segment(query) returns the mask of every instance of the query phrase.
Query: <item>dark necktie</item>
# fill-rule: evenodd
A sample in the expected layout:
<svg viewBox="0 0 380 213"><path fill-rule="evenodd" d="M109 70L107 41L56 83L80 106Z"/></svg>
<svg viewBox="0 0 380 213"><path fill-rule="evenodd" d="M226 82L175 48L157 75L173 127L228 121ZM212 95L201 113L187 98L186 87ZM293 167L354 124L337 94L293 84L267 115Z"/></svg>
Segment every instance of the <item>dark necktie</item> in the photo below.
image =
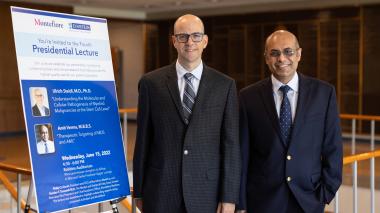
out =
<svg viewBox="0 0 380 213"><path fill-rule="evenodd" d="M45 148L45 153L48 153L49 150L48 149L47 142L44 142Z"/></svg>
<svg viewBox="0 0 380 213"><path fill-rule="evenodd" d="M184 76L185 81L186 83L185 85L182 103L184 111L184 115L186 124L190 123L189 122L192 111L193 106L195 101L195 95L194 88L191 82L191 81L194 77L194 75L190 73L186 73Z"/></svg>
<svg viewBox="0 0 380 213"><path fill-rule="evenodd" d="M283 85L285 86L281 86L279 90L282 91L283 95L283 99L281 105L280 112L280 116L279 120L281 133L283 139L286 145L288 145L290 138L291 128L292 124L292 120L291 107L290 102L287 96L287 92L291 89L288 85Z"/></svg>

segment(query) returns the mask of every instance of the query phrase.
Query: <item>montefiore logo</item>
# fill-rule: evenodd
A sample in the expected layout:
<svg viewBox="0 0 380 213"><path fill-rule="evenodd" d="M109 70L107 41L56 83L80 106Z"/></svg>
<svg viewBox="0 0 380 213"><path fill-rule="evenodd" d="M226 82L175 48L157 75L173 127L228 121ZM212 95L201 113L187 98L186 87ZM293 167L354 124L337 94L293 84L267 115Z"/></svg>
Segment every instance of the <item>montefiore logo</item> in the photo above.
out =
<svg viewBox="0 0 380 213"><path fill-rule="evenodd" d="M70 29L79 30L91 31L91 26L87 24L71 23L69 25Z"/></svg>
<svg viewBox="0 0 380 213"><path fill-rule="evenodd" d="M34 24L37 26L49 27L58 28L63 28L63 24L55 22L54 20L50 21L44 21L40 19L34 19Z"/></svg>

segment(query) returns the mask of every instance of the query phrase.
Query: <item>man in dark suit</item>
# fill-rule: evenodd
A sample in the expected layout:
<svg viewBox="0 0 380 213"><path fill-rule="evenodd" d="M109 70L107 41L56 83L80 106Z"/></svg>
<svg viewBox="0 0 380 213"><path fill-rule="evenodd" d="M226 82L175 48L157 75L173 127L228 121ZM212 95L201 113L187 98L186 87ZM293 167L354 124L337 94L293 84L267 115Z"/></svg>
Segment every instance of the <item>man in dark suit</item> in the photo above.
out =
<svg viewBox="0 0 380 213"><path fill-rule="evenodd" d="M32 112L33 116L39 117L42 116L48 116L50 115L50 111L48 107L44 106L44 96L41 88L34 88L33 91L32 91L35 103L32 108Z"/></svg>
<svg viewBox="0 0 380 213"><path fill-rule="evenodd" d="M240 166L241 162L238 135L238 103L235 83L232 79L203 64L201 58L203 49L207 47L208 37L204 33L204 27L202 22L198 17L191 15L184 15L175 21L172 42L178 53L177 62L144 75L139 83L139 97L137 123L137 136L133 164L133 184L135 197L140 198L137 203L142 208L144 213L212 213L216 212L233 213L239 197L240 175Z"/></svg>
<svg viewBox="0 0 380 213"><path fill-rule="evenodd" d="M341 183L342 175L342 149L340 123L337 107L335 91L334 87L322 81L308 77L297 72L297 67L301 57L301 49L295 36L287 31L280 30L273 33L267 38L265 48L265 61L272 73L270 77L243 89L240 93L240 128L241 132L242 168L241 195L238 209L246 210L250 213L323 213L325 205L332 200Z"/></svg>

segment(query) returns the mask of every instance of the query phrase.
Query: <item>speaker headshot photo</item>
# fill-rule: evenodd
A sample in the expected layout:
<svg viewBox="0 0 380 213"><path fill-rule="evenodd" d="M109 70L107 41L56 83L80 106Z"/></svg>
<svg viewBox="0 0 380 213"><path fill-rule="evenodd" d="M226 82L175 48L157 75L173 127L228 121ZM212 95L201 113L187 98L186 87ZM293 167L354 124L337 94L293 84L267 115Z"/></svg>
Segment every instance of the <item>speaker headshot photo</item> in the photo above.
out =
<svg viewBox="0 0 380 213"><path fill-rule="evenodd" d="M54 153L55 151L55 147L52 135L52 128L51 124L39 124L35 125L35 130L37 151L38 154L45 154Z"/></svg>
<svg viewBox="0 0 380 213"><path fill-rule="evenodd" d="M32 110L32 114L35 118L36 117L50 116L50 112L47 94L47 91L45 87L30 87L30 89L29 90Z"/></svg>

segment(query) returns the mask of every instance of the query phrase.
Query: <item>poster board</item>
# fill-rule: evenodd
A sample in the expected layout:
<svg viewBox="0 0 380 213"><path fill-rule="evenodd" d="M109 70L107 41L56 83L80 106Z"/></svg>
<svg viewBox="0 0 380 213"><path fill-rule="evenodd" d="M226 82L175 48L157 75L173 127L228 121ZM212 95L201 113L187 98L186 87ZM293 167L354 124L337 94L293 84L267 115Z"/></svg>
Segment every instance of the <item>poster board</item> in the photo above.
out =
<svg viewBox="0 0 380 213"><path fill-rule="evenodd" d="M126 161L123 144L112 63L106 19L96 18L16 7L11 7L12 19L22 99L33 178L35 184L37 203L39 212L54 212L106 201L124 197L130 194Z"/></svg>

